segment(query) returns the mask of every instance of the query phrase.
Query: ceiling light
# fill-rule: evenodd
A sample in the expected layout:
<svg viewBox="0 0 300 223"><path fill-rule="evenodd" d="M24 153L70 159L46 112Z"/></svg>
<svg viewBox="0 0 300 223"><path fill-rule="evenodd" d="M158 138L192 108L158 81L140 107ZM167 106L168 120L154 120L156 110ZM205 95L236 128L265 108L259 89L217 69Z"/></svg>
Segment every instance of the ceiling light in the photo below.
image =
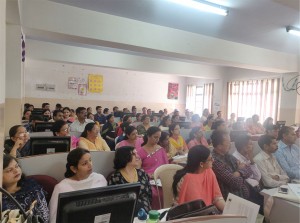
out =
<svg viewBox="0 0 300 223"><path fill-rule="evenodd" d="M295 35L300 36L300 29L292 26L288 26L287 28L286 26L286 31L291 34Z"/></svg>
<svg viewBox="0 0 300 223"><path fill-rule="evenodd" d="M228 14L228 10L220 5L212 3L207 1L197 0L168 0L170 1L179 4L189 7L190 7L203 11L217 14L225 16Z"/></svg>

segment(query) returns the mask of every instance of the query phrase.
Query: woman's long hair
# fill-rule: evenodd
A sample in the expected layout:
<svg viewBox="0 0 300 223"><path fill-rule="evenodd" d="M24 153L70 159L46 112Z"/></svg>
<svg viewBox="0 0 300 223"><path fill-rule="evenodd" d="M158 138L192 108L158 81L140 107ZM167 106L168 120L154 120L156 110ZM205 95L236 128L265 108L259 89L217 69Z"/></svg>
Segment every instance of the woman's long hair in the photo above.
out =
<svg viewBox="0 0 300 223"><path fill-rule="evenodd" d="M177 189L177 185L181 178L185 176L185 174L190 173L194 173L199 169L200 165L201 162L205 162L208 158L210 154L210 150L206 147L202 145L198 145L191 148L188 153L187 162L186 166L182 169L177 171L175 175L174 176L174 180L172 186L174 196L177 197L178 194Z"/></svg>
<svg viewBox="0 0 300 223"><path fill-rule="evenodd" d="M189 138L186 143L188 143L192 140L195 139L195 134L202 129L199 127L195 127L193 128L192 128L190 133L189 134Z"/></svg>
<svg viewBox="0 0 300 223"><path fill-rule="evenodd" d="M149 128L148 129L146 133L143 138L144 142L140 145L142 146L146 145L148 141L148 137L150 137L157 132L161 132L160 128L153 126Z"/></svg>

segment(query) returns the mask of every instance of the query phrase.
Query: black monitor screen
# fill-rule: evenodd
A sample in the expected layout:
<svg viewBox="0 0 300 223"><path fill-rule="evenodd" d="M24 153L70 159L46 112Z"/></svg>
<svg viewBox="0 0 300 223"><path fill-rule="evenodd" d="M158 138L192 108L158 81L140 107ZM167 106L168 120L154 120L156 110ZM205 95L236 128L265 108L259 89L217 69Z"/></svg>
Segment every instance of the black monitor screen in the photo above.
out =
<svg viewBox="0 0 300 223"><path fill-rule="evenodd" d="M33 155L47 154L52 153L65 152L69 152L71 143L70 136L61 137L53 136L44 136L42 137L31 137L30 140L30 150L31 150L30 154Z"/></svg>
<svg viewBox="0 0 300 223"><path fill-rule="evenodd" d="M34 110L30 113L33 115L42 115L43 113L43 109L41 108L34 108Z"/></svg>
<svg viewBox="0 0 300 223"><path fill-rule="evenodd" d="M54 122L36 122L35 125L35 132L39 132L52 131L52 128L54 124Z"/></svg>
<svg viewBox="0 0 300 223"><path fill-rule="evenodd" d="M125 184L82 190L58 194L59 196L56 222L59 223L63 222L66 223L91 223L98 222L121 223L131 223L134 219L134 212L136 203L140 189L140 183L131 183L129 184Z"/></svg>

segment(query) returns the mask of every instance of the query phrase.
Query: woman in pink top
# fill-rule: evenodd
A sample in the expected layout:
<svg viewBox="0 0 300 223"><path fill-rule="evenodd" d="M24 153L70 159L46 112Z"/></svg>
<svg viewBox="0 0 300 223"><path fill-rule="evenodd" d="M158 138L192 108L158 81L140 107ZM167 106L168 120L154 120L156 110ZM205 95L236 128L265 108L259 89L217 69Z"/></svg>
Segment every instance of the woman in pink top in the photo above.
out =
<svg viewBox="0 0 300 223"><path fill-rule="evenodd" d="M142 161L142 169L151 177L149 178L153 178L153 174L156 169L160 166L164 164L168 164L168 160L167 155L164 149L159 145L158 144L161 134L161 130L157 127L152 126L148 129L144 137L144 141L141 148L137 148L137 152L140 157Z"/></svg>
<svg viewBox="0 0 300 223"><path fill-rule="evenodd" d="M188 153L187 164L184 168L176 172L174 177L174 181L172 186L175 199L178 204L180 204L194 200L199 199L203 200L207 206L213 204L221 211L223 211L225 203L222 195L215 175L211 168L212 168L213 159L210 153L209 149L202 145L198 145L190 149Z"/></svg>
<svg viewBox="0 0 300 223"><path fill-rule="evenodd" d="M143 143L143 139L140 137L138 137L138 133L135 127L133 126L129 126L125 128L125 138L121 142L116 145L116 149L117 149L124 146L131 146L135 148L135 149L140 148L142 143Z"/></svg>
<svg viewBox="0 0 300 223"><path fill-rule="evenodd" d="M209 146L207 141L205 137L204 138L203 133L200 127L193 127L189 135L188 149L190 149L195 146L198 145L202 145L206 147L208 147Z"/></svg>

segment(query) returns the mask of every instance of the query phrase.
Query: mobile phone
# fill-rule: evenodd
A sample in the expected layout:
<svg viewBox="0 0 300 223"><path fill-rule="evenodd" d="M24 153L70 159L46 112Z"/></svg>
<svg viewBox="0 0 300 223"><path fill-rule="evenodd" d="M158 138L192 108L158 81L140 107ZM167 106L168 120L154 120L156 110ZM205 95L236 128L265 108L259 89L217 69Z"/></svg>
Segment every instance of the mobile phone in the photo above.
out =
<svg viewBox="0 0 300 223"><path fill-rule="evenodd" d="M279 186L278 191L279 193L288 194L288 188L280 187Z"/></svg>

